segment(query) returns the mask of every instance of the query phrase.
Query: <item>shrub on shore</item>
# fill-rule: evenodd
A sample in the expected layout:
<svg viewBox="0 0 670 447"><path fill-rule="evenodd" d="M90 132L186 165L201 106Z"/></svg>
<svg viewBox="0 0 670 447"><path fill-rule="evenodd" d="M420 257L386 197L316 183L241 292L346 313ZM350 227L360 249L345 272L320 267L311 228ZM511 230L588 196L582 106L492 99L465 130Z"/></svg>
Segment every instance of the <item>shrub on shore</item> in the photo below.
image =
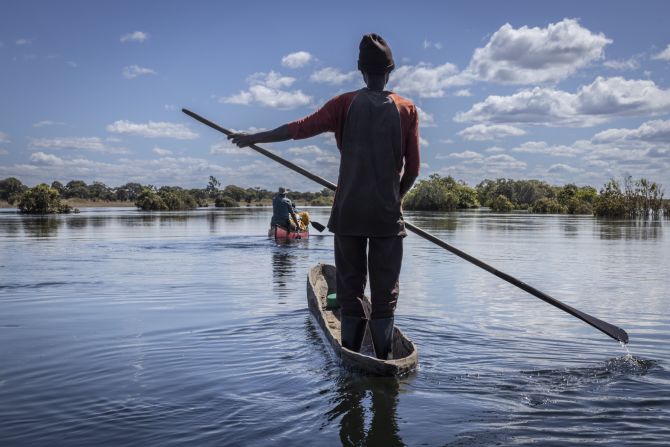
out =
<svg viewBox="0 0 670 447"><path fill-rule="evenodd" d="M555 214L563 214L567 213L567 207L561 204L557 199L553 198L549 198L545 197L535 201L529 208L530 213Z"/></svg>
<svg viewBox="0 0 670 447"><path fill-rule="evenodd" d="M236 201L231 197L227 195L220 195L216 197L215 202L215 206L218 207L222 207L226 208L233 207L238 207L240 206L238 202Z"/></svg>
<svg viewBox="0 0 670 447"><path fill-rule="evenodd" d="M135 204L139 208L145 211L163 211L186 210L195 208L197 205L196 199L188 192L178 187L167 187L163 186L157 191L152 187L146 187L139 196Z"/></svg>
<svg viewBox="0 0 670 447"><path fill-rule="evenodd" d="M503 195L499 195L490 202L489 206L492 211L499 212L509 212L513 210L514 206L512 202L507 198Z"/></svg>
<svg viewBox="0 0 670 447"><path fill-rule="evenodd" d="M403 201L403 207L408 210L429 211L451 211L457 209L463 209L480 207L476 191L462 182L458 182L450 176L442 177L438 174L431 174L428 179L419 181L417 185L408 192Z"/></svg>
<svg viewBox="0 0 670 447"><path fill-rule="evenodd" d="M61 202L60 195L57 190L46 184L40 184L36 186L28 189L22 193L18 202L18 208L21 213L28 214L41 214L68 213L73 210L70 206Z"/></svg>
<svg viewBox="0 0 670 447"><path fill-rule="evenodd" d="M634 181L630 175L624 179L624 185L623 189L615 179L612 179L605 184L594 202L594 214L599 217L613 217L638 218L659 217L663 215L665 207L663 197L663 190L661 186L644 178Z"/></svg>

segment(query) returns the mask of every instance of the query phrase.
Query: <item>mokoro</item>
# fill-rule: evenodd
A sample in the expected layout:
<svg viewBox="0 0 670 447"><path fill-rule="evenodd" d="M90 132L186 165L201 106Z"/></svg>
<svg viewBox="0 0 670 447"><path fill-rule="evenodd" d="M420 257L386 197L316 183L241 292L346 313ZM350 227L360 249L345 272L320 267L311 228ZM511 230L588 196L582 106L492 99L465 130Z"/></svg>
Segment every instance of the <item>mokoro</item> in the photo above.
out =
<svg viewBox="0 0 670 447"><path fill-rule="evenodd" d="M276 225L270 228L268 232L268 236L277 239L283 240L288 239L307 239L309 236L309 230L301 231L290 231L280 226Z"/></svg>
<svg viewBox="0 0 670 447"><path fill-rule="evenodd" d="M340 314L339 309L330 310L326 308L327 295L336 292L335 266L324 264L318 264L309 271L307 282L307 297L309 308L322 330L325 337L344 366L366 373L383 376L391 376L402 375L415 369L418 363L418 352L411 340L405 336L397 326L394 329L393 360L380 360L375 357L369 329L366 332L360 354L341 346L340 321Z"/></svg>

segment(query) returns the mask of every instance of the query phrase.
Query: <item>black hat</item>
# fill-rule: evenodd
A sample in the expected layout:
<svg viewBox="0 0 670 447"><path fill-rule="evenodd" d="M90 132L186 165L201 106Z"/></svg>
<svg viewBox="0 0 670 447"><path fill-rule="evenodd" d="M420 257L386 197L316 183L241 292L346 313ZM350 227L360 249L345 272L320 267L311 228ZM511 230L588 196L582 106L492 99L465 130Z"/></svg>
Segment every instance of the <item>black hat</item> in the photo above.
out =
<svg viewBox="0 0 670 447"><path fill-rule="evenodd" d="M377 34L371 33L363 36L359 46L359 50L358 69L363 72L375 74L384 74L394 70L394 62L391 49L383 38Z"/></svg>

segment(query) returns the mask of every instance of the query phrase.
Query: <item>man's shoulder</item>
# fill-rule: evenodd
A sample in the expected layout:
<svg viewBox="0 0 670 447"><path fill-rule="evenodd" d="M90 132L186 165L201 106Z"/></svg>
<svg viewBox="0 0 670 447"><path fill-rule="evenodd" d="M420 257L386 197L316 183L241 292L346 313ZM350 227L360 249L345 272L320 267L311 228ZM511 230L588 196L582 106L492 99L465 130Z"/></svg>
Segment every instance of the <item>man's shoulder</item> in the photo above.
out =
<svg viewBox="0 0 670 447"><path fill-rule="evenodd" d="M390 96L396 104L400 107L406 107L411 110L415 110L417 108L416 107L413 102L409 99L402 96L394 92L390 92Z"/></svg>
<svg viewBox="0 0 670 447"><path fill-rule="evenodd" d="M330 104L342 104L351 103L356 95L361 91L359 90L354 90L356 91L351 91L343 93L342 93L331 98L328 102Z"/></svg>

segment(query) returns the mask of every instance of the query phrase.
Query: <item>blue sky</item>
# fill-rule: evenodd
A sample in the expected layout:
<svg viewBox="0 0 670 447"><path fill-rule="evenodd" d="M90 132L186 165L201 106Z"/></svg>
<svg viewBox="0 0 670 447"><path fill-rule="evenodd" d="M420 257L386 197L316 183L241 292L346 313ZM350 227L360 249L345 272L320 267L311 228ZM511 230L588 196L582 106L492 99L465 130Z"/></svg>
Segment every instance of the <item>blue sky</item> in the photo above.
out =
<svg viewBox="0 0 670 447"><path fill-rule="evenodd" d="M183 106L234 130L269 129L309 114L332 96L362 87L361 75L356 72L357 46L363 33L378 32L391 44L397 65L388 87L413 100L421 110L422 177L435 173L453 176L474 185L485 178L537 178L557 185L569 182L600 187L608 178L645 177L670 187L670 61L669 2L570 1L352 2L323 3L313 2L100 1L4 1L0 7L0 178L15 176L28 184L79 179L117 186L132 180L145 184L204 187L212 174L223 183L274 188L280 184L299 190L317 190L322 188L251 151L232 147L224 138L179 112ZM331 135L266 146L270 149L332 181L337 179L338 153Z"/></svg>

